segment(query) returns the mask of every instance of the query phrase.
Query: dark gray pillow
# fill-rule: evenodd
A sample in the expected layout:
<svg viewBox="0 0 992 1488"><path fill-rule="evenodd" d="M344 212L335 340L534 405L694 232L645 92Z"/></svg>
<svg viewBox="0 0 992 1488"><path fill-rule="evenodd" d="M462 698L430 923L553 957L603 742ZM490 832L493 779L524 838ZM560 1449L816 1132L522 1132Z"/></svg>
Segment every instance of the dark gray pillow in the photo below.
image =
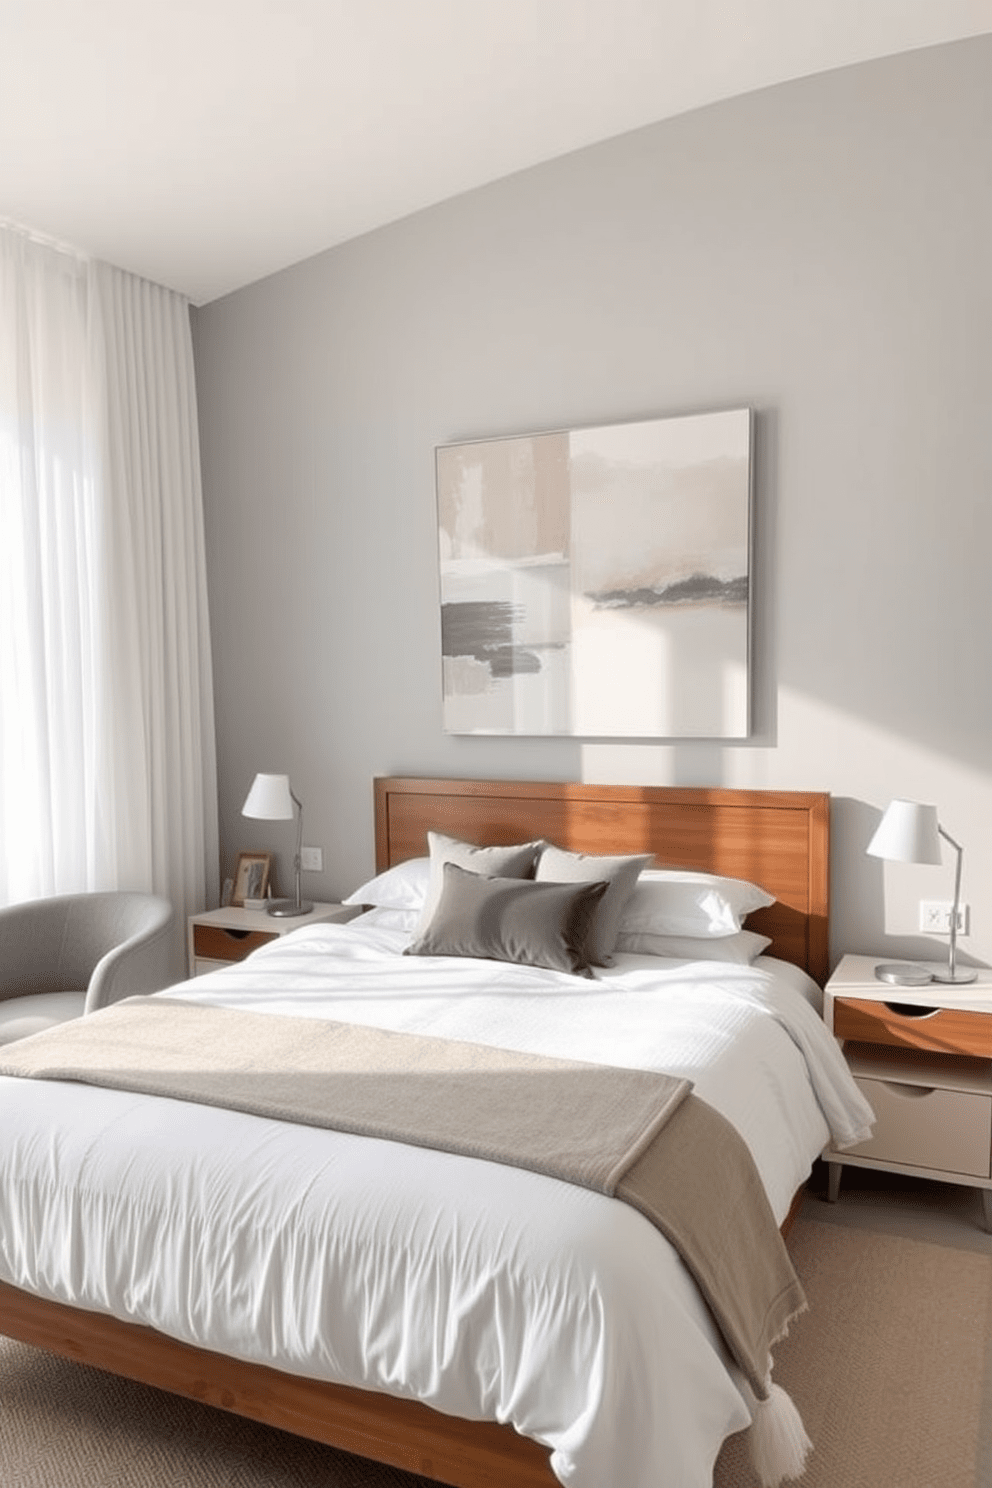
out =
<svg viewBox="0 0 992 1488"><path fill-rule="evenodd" d="M439 901L443 884L443 867L448 861L470 871L485 876L532 880L539 853L545 844L540 840L511 845L479 846L432 831L428 835L430 866L430 877L426 897L417 925L417 934L423 933L429 924Z"/></svg>
<svg viewBox="0 0 992 1488"><path fill-rule="evenodd" d="M594 921L589 950L589 960L595 965L608 965L612 963L623 912L634 891L641 870L653 862L652 854L629 856L603 856L569 852L547 844L537 864L536 880L568 883L606 881L607 890L598 907Z"/></svg>
<svg viewBox="0 0 992 1488"><path fill-rule="evenodd" d="M587 944L596 909L607 889L606 882L564 884L482 876L448 862L443 869L443 886L437 908L426 930L407 948L405 955L479 957L591 976Z"/></svg>

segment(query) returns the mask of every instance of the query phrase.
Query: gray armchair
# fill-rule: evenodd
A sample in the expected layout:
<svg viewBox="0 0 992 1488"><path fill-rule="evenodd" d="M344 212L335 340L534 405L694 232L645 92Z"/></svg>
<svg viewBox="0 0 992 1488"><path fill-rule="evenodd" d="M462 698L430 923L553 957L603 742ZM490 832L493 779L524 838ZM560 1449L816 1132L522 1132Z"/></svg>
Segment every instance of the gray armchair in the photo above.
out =
<svg viewBox="0 0 992 1488"><path fill-rule="evenodd" d="M62 896L0 907L0 1046L92 1011L132 994L156 991L172 982L172 905L162 897L134 892L102 892Z"/></svg>

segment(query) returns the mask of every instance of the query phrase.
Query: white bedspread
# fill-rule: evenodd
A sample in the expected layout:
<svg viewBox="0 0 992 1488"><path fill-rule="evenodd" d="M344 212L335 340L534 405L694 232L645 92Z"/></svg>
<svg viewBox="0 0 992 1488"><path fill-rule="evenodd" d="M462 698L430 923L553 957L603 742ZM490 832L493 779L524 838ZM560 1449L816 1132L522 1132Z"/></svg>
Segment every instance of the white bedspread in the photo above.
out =
<svg viewBox="0 0 992 1488"><path fill-rule="evenodd" d="M450 1414L503 1421L552 1448L552 1468L563 1483L585 1488L706 1488L723 1437L748 1425L748 1411L712 1320L677 1256L645 1218L619 1201L516 1169L226 1111L79 1085L0 1079L0 1279L50 1298L141 1322L200 1346L301 1374L420 1399ZM306 1014L690 1076L699 1094L733 1120L753 1152L779 1220L827 1138L858 1140L871 1116L811 1005L816 987L793 968L764 958L753 968L626 957L596 980L487 962L397 957L406 937L353 924L309 926L270 944L243 963L171 989L168 995L282 1015Z"/></svg>

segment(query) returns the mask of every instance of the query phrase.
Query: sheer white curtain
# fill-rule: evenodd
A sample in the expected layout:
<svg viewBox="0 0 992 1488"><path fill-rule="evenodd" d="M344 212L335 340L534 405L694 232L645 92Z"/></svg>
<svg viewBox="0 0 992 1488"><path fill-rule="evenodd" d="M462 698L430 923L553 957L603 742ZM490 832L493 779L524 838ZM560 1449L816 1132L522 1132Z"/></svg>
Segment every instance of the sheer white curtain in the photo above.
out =
<svg viewBox="0 0 992 1488"><path fill-rule="evenodd" d="M216 896L218 858L214 728L194 378L187 303L169 290L0 226L0 903L80 889L150 888L172 899L179 922Z"/></svg>

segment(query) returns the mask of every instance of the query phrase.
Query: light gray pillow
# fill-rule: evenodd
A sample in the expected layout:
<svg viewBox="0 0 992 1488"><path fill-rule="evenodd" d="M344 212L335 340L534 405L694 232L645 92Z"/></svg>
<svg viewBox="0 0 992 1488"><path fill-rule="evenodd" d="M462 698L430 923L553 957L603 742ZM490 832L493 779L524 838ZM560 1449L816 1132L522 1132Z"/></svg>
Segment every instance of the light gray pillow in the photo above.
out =
<svg viewBox="0 0 992 1488"><path fill-rule="evenodd" d="M610 965L624 910L634 891L641 870L654 860L651 854L627 856L603 856L569 852L547 844L540 857L535 877L538 882L549 881L567 883L605 881L608 886L595 915L589 956L594 965Z"/></svg>
<svg viewBox="0 0 992 1488"><path fill-rule="evenodd" d="M568 884L483 876L447 862L443 868L443 886L438 905L427 929L405 950L404 955L477 957L591 976L587 945L597 907L608 888L605 882Z"/></svg>
<svg viewBox="0 0 992 1488"><path fill-rule="evenodd" d="M519 879L532 879L538 856L545 843L541 840L509 846L477 846L433 831L428 833L430 877L426 895L417 925L417 933L423 933L429 924L439 901L443 884L443 869L446 863L451 862L471 872L486 876Z"/></svg>

